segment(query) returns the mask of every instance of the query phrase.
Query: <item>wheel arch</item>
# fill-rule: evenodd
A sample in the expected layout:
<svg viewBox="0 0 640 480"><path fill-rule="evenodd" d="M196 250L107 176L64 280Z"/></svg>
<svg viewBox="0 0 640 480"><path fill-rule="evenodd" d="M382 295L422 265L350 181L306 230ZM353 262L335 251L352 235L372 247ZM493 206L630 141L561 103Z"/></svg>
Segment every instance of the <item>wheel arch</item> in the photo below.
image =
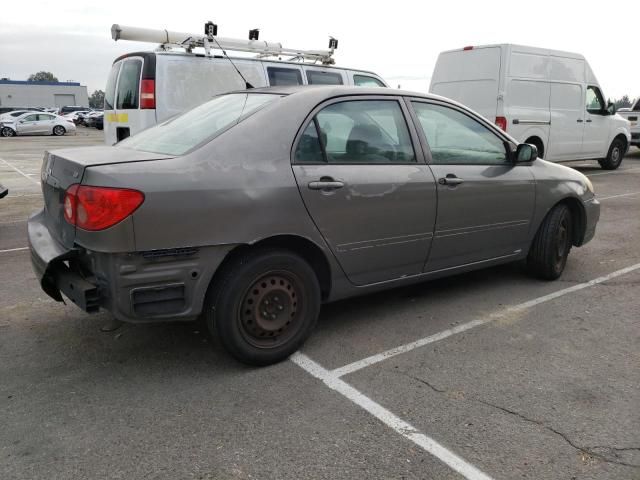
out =
<svg viewBox="0 0 640 480"><path fill-rule="evenodd" d="M329 296L331 290L332 282L331 268L324 251L315 243L307 238L295 235L285 234L281 234L264 238L253 243L249 244L242 244L238 245L228 252L224 259L217 268L209 283L210 287L214 285L220 273L226 265L234 261L241 256L252 250L265 247L285 249L297 254L307 261L316 274L321 290L321 296L322 300L326 300Z"/></svg>
<svg viewBox="0 0 640 480"><path fill-rule="evenodd" d="M556 202L546 213L537 229L539 229L544 221L553 209L560 205L565 205L568 207L571 214L572 232L572 244L578 247L583 245L586 228L586 212L583 204L581 200L572 196L568 196Z"/></svg>

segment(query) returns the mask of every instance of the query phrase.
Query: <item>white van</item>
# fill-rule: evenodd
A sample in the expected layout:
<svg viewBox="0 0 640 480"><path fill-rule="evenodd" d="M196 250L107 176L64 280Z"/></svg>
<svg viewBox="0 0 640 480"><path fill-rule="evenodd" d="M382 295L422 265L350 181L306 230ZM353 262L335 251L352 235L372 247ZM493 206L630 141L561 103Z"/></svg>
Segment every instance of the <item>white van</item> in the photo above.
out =
<svg viewBox="0 0 640 480"><path fill-rule="evenodd" d="M183 52L168 51L164 52L140 52L123 55L115 60L108 78L105 93L104 119L105 142L110 145L179 113L206 102L214 96L226 92L245 88L245 82L235 69L234 64L253 87L292 85L330 84L360 86L387 86L379 76L371 72L323 65L252 58L230 58Z"/></svg>
<svg viewBox="0 0 640 480"><path fill-rule="evenodd" d="M588 159L597 159L604 169L618 169L630 143L629 124L615 113L615 107L607 103L596 78L588 63L582 55L546 49L506 44L477 46L442 52L439 56L431 79L430 92L453 99L470 107L492 121L519 141L536 145L541 158L555 162Z"/></svg>

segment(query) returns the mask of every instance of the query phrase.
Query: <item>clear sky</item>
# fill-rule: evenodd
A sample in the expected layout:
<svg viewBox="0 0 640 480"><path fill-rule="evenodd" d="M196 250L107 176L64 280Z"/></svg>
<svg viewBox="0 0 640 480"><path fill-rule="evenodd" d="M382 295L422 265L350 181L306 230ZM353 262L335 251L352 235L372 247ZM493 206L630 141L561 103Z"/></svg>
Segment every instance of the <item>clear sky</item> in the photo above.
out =
<svg viewBox="0 0 640 480"><path fill-rule="evenodd" d="M187 2L154 2L130 0L90 1L25 0L4 2L0 19L0 76L20 80L39 70L51 71L61 80L75 80L87 85L90 93L96 89L103 89L111 63L119 54L139 50L152 50L155 45L111 40L110 28L113 23L151 28L200 33L207 19L219 24L219 36L246 38L250 28L261 28L260 39L279 42L296 48L311 49L327 48L329 34L339 39L339 48L335 57L338 65L375 71L395 87L399 84L406 89L427 91L432 71L439 51L471 45L498 43L514 43L575 52L586 55L607 97L614 98L628 93L632 98L640 95L640 28L637 21L640 13L640 0L622 0L605 4L571 0L539 0L535 2L463 1L412 1L400 0L380 2L322 0L317 2L293 1L244 1L222 2L192 0Z"/></svg>

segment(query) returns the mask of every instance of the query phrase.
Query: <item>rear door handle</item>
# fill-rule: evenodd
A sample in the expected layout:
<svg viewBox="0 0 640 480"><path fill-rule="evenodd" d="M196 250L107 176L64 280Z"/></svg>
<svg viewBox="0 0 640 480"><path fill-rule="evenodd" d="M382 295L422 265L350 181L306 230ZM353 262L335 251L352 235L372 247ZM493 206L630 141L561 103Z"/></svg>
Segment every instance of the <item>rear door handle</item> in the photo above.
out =
<svg viewBox="0 0 640 480"><path fill-rule="evenodd" d="M438 183L442 185L456 186L463 183L464 181L463 179L459 178L453 174L447 174L446 177L441 177L443 178L438 179Z"/></svg>
<svg viewBox="0 0 640 480"><path fill-rule="evenodd" d="M581 119L577 119L578 124L579 123L582 123L584 121Z"/></svg>
<svg viewBox="0 0 640 480"><path fill-rule="evenodd" d="M344 182L334 180L332 177L321 177L320 181L313 181L308 184L308 188L312 190L316 190L329 191L336 190L344 187Z"/></svg>

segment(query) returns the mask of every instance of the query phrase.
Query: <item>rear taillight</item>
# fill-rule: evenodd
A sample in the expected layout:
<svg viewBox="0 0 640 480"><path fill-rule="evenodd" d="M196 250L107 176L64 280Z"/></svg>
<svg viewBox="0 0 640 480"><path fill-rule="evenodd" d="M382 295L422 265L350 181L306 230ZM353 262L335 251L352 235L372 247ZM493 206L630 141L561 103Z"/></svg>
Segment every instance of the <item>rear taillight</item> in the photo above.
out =
<svg viewBox="0 0 640 480"><path fill-rule="evenodd" d="M151 79L143 79L141 83L140 106L141 109L155 109L155 80Z"/></svg>
<svg viewBox="0 0 640 480"><path fill-rule="evenodd" d="M495 125L496 125L502 130L506 132L507 128L507 121L505 117L499 116L495 118Z"/></svg>
<svg viewBox="0 0 640 480"><path fill-rule="evenodd" d="M144 194L136 190L105 187L90 186L75 184L69 187L66 192L63 205L64 211L64 217L67 222L84 230L95 231L106 229L122 221L134 212L144 202Z"/></svg>

